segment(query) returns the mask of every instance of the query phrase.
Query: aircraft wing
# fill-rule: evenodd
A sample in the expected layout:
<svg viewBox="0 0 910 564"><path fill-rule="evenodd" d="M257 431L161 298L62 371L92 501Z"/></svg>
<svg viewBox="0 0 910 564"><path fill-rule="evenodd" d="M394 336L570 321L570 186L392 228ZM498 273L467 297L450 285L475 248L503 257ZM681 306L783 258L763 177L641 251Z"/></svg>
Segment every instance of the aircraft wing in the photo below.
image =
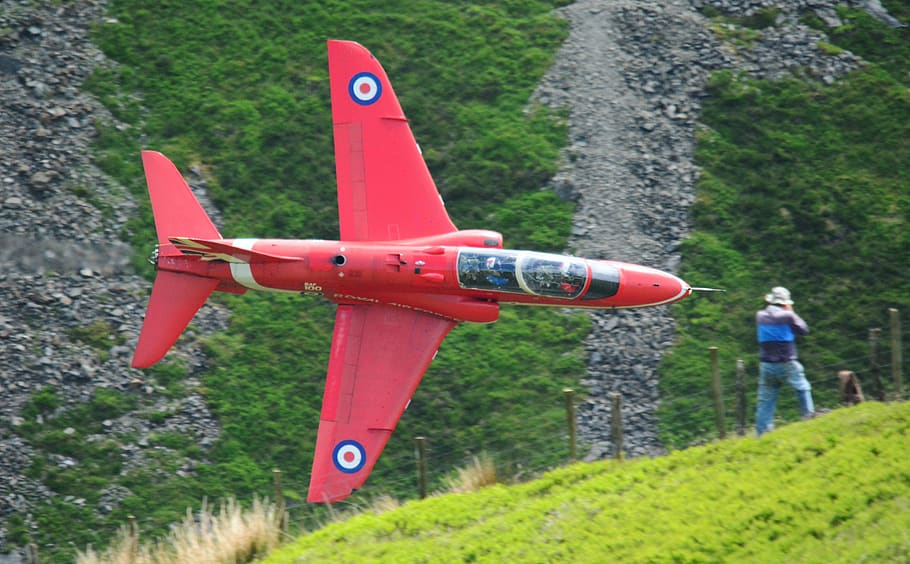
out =
<svg viewBox="0 0 910 564"><path fill-rule="evenodd" d="M379 304L339 305L337 312L325 391L307 501L331 503L346 498L366 480L443 339L456 323L419 312Z"/></svg>
<svg viewBox="0 0 910 564"><path fill-rule="evenodd" d="M368 50L355 42L329 40L328 53L341 239L352 241L386 241L421 237L457 231L449 217L387 76L379 62Z"/></svg>

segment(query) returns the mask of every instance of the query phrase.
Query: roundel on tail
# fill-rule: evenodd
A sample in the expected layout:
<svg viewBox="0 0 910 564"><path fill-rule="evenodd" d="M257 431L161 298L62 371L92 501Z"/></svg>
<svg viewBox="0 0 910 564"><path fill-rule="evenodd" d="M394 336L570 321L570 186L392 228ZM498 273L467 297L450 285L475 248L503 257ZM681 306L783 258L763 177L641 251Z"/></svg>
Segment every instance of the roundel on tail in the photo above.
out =
<svg viewBox="0 0 910 564"><path fill-rule="evenodd" d="M377 76L369 72L360 72L352 77L349 83L349 93L352 100L358 104L366 106L374 103L380 99L382 92L382 87L381 82Z"/></svg>

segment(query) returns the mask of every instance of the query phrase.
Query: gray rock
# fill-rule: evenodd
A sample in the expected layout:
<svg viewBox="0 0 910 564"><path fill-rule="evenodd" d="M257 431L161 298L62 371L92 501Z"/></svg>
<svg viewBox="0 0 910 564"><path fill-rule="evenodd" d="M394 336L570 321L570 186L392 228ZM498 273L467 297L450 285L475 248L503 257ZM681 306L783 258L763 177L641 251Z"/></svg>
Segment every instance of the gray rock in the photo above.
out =
<svg viewBox="0 0 910 564"><path fill-rule="evenodd" d="M90 149L97 122L124 128L95 100L81 90L83 82L97 67L110 64L88 39L88 28L102 20L106 2L80 0L64 3L0 0L0 135L4 140L0 152L0 395L0 523L15 512L25 518L27 527L35 528L33 509L56 494L23 474L31 464L34 450L17 435L17 429L32 421L48 426L62 411L89 401L100 387L123 393L142 393L150 404L162 397L160 389L131 390L137 372L129 367L130 355L144 315L149 282L131 271L129 246L114 240L138 208L129 192L93 167ZM191 412L175 421L165 420L158 430L194 436L207 449L221 432L204 401L193 400ZM147 436L142 415L128 414L107 420L100 434L83 438L82 429L67 427L62 432L88 441L123 440L123 436ZM55 388L64 407L28 422L21 412L35 392L49 386ZM110 351L99 351L73 332L102 322L113 328L112 336L133 339L132 343L113 342ZM199 335L225 327L226 313L214 306L205 306L194 324ZM103 496L97 512L113 511L129 493L114 489ZM127 464L155 468L155 460L124 444ZM193 346L180 343L172 354L187 357L191 366L203 364L202 354ZM50 460L64 472L77 464L76 458L57 455ZM0 561L17 561L21 555L7 555L5 531L0 528ZM193 472L193 460L179 463L182 473ZM78 507L87 503L80 497L72 497L66 502ZM204 178L199 177L195 189L204 190ZM82 196L90 193L91 203Z"/></svg>

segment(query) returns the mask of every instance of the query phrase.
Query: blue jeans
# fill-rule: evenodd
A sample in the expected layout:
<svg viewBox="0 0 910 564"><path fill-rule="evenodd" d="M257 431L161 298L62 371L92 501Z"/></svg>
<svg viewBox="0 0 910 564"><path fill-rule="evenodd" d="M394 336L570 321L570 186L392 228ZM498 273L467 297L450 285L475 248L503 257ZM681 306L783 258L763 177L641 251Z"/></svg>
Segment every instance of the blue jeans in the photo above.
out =
<svg viewBox="0 0 910 564"><path fill-rule="evenodd" d="M804 374L804 368L800 362L794 360L792 361L775 363L769 362L760 362L760 368L756 420L756 431L759 436L773 428L773 422L778 396L781 386L785 383L789 384L795 391L799 402L801 414L805 416L814 413L814 406L811 393L811 386Z"/></svg>

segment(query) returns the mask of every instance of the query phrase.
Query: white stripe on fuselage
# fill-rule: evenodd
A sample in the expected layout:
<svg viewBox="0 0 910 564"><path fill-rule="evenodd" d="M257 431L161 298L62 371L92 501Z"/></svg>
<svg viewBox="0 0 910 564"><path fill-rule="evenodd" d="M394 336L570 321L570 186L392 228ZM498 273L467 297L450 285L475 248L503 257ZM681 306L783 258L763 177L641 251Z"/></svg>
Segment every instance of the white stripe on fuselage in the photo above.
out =
<svg viewBox="0 0 910 564"><path fill-rule="evenodd" d="M251 265L247 263L229 263L231 274L234 280L239 284L250 289L262 291L275 292L298 293L296 291L271 288L262 285L257 282L254 277L251 270ZM252 250L258 238L242 238L233 240L232 246L246 250Z"/></svg>

